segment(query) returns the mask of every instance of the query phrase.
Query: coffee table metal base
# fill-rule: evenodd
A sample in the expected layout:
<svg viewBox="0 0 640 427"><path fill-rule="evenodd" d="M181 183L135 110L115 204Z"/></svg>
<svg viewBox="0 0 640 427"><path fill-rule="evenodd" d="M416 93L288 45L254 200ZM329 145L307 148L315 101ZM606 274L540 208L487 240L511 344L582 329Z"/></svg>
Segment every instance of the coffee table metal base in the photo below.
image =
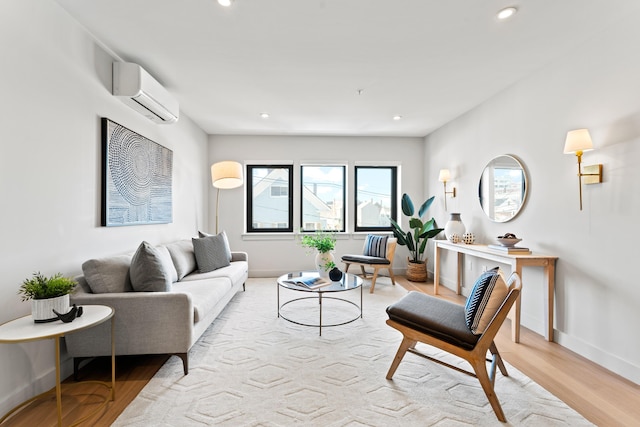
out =
<svg viewBox="0 0 640 427"><path fill-rule="evenodd" d="M363 317L363 301L362 280L358 276L345 274L342 280L334 282L334 284L326 287L313 290L307 289L293 285L287 285L285 280L293 275L297 277L310 274L309 272L299 272L281 276L278 280L277 291L277 296L278 316L286 321L303 326L313 327L317 327L321 336L323 327L332 327L344 325L355 321ZM298 303L307 300L318 300L318 323L312 323L293 319L282 314L282 309L288 305L294 303ZM338 322L330 323L323 323L323 300L329 300L355 307L357 311L357 315ZM307 296L292 299L280 304L280 287L293 291L305 293L310 296ZM360 304L345 298L340 298L336 296L327 296L360 288Z"/></svg>

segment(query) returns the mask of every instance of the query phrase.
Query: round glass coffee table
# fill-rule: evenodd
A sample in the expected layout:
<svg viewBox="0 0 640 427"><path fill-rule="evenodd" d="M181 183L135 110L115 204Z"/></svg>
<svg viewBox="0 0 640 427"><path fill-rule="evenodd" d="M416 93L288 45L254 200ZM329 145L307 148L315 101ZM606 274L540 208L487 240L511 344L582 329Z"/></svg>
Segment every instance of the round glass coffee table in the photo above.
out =
<svg viewBox="0 0 640 427"><path fill-rule="evenodd" d="M289 322L304 326L318 327L320 337L322 334L322 328L338 326L353 322L362 317L362 305L363 297L362 288L363 280L358 276L351 274L343 274L342 279L338 281L334 281L325 286L312 289L300 284L291 283L297 279L319 277L318 271L302 271L284 274L277 279L277 302L278 316ZM313 323L302 320L296 320L292 318L290 314L286 316L282 314L282 309L290 304L296 304L309 300L316 300L318 304L318 323ZM332 305L335 302L355 307L357 312L355 317L350 317L345 320L336 321L332 323L323 323L323 302L328 299ZM280 299L280 288L303 293L303 296L289 300L281 304ZM360 289L360 299L359 303L340 297L340 293Z"/></svg>

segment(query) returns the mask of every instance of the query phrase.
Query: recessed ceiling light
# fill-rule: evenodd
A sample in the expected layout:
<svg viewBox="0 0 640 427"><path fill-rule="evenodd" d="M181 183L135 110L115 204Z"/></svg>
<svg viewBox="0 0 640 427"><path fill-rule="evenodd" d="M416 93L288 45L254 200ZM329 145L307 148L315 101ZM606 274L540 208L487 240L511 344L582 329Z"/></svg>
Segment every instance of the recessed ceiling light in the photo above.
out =
<svg viewBox="0 0 640 427"><path fill-rule="evenodd" d="M260 117L264 119L268 119L270 117L269 113L265 112L261 112L263 113L260 113Z"/></svg>
<svg viewBox="0 0 640 427"><path fill-rule="evenodd" d="M393 120L396 121L398 121L402 119L402 116L400 115L395 115L394 117L393 115Z"/></svg>
<svg viewBox="0 0 640 427"><path fill-rule="evenodd" d="M517 12L517 8L515 7L506 7L498 12L496 16L497 16L498 19L503 20L504 20L512 16Z"/></svg>
<svg viewBox="0 0 640 427"><path fill-rule="evenodd" d="M228 7L230 6L233 0L218 0L218 2L221 6Z"/></svg>

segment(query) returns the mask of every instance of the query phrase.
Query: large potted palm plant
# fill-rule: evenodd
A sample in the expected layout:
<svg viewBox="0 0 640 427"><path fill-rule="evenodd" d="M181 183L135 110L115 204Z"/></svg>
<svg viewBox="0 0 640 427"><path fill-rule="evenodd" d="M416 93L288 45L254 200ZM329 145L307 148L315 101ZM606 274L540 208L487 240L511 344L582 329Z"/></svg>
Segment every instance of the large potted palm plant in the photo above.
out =
<svg viewBox="0 0 640 427"><path fill-rule="evenodd" d="M424 255L428 240L440 233L443 229L437 227L434 217L424 223L423 217L434 200L434 196L426 200L420 207L418 211L418 216L414 218L414 205L409 195L405 193L402 197L401 202L402 213L409 218L409 224L410 230L405 232L395 220L390 219L394 235L397 239L397 243L408 248L410 255L408 262L407 272L406 276L408 280L418 282L425 282L427 279L426 262Z"/></svg>

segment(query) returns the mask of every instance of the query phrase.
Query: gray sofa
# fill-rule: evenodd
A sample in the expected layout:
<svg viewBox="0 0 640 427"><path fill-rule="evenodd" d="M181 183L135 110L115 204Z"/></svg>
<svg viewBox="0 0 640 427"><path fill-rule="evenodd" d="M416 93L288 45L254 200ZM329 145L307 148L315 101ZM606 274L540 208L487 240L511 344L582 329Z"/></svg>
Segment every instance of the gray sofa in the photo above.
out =
<svg viewBox="0 0 640 427"><path fill-rule="evenodd" d="M199 271L193 244L189 238L154 248L153 252L160 255L161 273L168 284L159 291L136 291L132 277L142 274L133 268L139 264L138 260L140 248L133 254L90 260L83 264L83 275L76 278L79 284L77 291L71 295L71 302L80 306L98 304L110 306L115 309L115 355L166 354L179 356L183 360L184 374L188 374L188 351L239 290L243 288L248 275L248 255L244 252L226 252L229 259L228 265L205 273ZM65 336L67 353L74 358L74 374L77 378L79 363L86 358L110 355L110 322L106 322L93 328ZM145 270L141 272L145 279L153 277L153 271ZM202 260L202 253L198 259Z"/></svg>

